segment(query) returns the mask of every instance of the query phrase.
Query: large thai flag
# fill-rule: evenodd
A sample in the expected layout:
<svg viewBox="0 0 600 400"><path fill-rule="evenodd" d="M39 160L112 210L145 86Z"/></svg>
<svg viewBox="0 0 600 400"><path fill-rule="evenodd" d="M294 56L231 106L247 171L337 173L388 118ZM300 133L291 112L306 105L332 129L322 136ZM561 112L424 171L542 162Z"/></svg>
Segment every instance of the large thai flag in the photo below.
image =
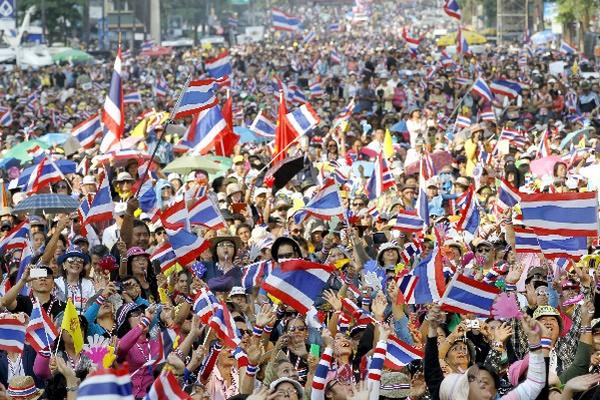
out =
<svg viewBox="0 0 600 400"><path fill-rule="evenodd" d="M44 350L48 350L55 340L60 335L58 330L47 313L40 305L38 301L34 301L33 306L28 325L26 329L26 338L29 344L39 353Z"/></svg>
<svg viewBox="0 0 600 400"><path fill-rule="evenodd" d="M384 192L391 188L395 185L394 177L389 169L382 151L377 157L374 163L374 168L372 174L367 183L366 188L367 193L370 200L378 198L382 196Z"/></svg>
<svg viewBox="0 0 600 400"><path fill-rule="evenodd" d="M228 129L227 123L223 116L220 107L217 105L209 109L204 110L193 119L185 139L180 145L188 145L191 149L191 154L198 155L203 155L214 149L217 139L223 135Z"/></svg>
<svg viewBox="0 0 600 400"><path fill-rule="evenodd" d="M94 147L96 141L102 134L102 128L99 114L94 114L94 115L76 126L72 129L71 133L79 142L83 148L88 149Z"/></svg>
<svg viewBox="0 0 600 400"><path fill-rule="evenodd" d="M405 232L412 232L414 233L422 231L424 227L424 221L418 216L416 211L402 210L397 215L395 224L393 228Z"/></svg>
<svg viewBox="0 0 600 400"><path fill-rule="evenodd" d="M234 349L240 344L240 337L234 321L228 309L226 304L222 303L214 312L209 322L209 326L214 330L218 338L223 342L225 346Z"/></svg>
<svg viewBox="0 0 600 400"><path fill-rule="evenodd" d="M423 158L421 158L420 163L419 190L417 198L417 213L423 221L425 227L428 227L430 222L429 213L429 208L427 194L426 195L427 180L431 177L427 174L427 170L425 162Z"/></svg>
<svg viewBox="0 0 600 400"><path fill-rule="evenodd" d="M255 287L260 287L264 279L270 272L273 268L273 262L269 260L267 261L259 261L248 265L243 268L242 283L242 287L248 291Z"/></svg>
<svg viewBox="0 0 600 400"><path fill-rule="evenodd" d="M182 228L173 233L168 232L169 241L176 255L180 265L185 266L192 263L196 259L210 246L210 242Z"/></svg>
<svg viewBox="0 0 600 400"><path fill-rule="evenodd" d="M419 278L414 292L415 300L415 304L430 304L438 300L443 296L445 288L445 283L443 269L442 256L437 245L428 258L420 262L413 270L413 275Z"/></svg>
<svg viewBox="0 0 600 400"><path fill-rule="evenodd" d="M271 139L274 139L275 137L276 124L270 120L264 115L262 110L260 110L256 117L249 128L253 132L260 136Z"/></svg>
<svg viewBox="0 0 600 400"><path fill-rule="evenodd" d="M387 349L386 358L384 364L385 367L397 371L414 361L423 359L424 353L402 341L393 335L389 335L387 342Z"/></svg>
<svg viewBox="0 0 600 400"><path fill-rule="evenodd" d="M541 251L538 240L537 236L533 230L529 228L514 225L513 229L515 237L515 252L520 253L540 253Z"/></svg>
<svg viewBox="0 0 600 400"><path fill-rule="evenodd" d="M469 313L487 316L491 315L492 306L497 296L502 291L498 288L481 282L463 275L458 275L450 283L442 300L442 310L464 314L469 314Z"/></svg>
<svg viewBox="0 0 600 400"><path fill-rule="evenodd" d="M502 209L506 209L511 208L518 204L521 199L521 195L516 188L507 181L505 179L501 179L498 188L498 193L497 200L500 204Z"/></svg>
<svg viewBox="0 0 600 400"><path fill-rule="evenodd" d="M206 325L216 310L220 307L220 303L210 289L206 288L201 288L197 295L196 295L192 309L193 311L205 325Z"/></svg>
<svg viewBox="0 0 600 400"><path fill-rule="evenodd" d="M289 126L296 132L297 136L301 136L312 130L315 126L319 124L320 118L314 109L309 105L311 104L306 103L292 112L286 114L286 118Z"/></svg>
<svg viewBox="0 0 600 400"><path fill-rule="evenodd" d="M331 179L325 182L323 186L315 196L300 210L293 216L297 224L300 224L307 216L311 215L319 219L328 220L335 216L342 218L346 211L341 200L337 184Z"/></svg>
<svg viewBox="0 0 600 400"><path fill-rule="evenodd" d="M184 91L174 111L174 118L178 119L214 107L218 104L218 100L215 94L216 84L214 80L210 79L208 80L197 80L191 81Z"/></svg>
<svg viewBox="0 0 600 400"><path fill-rule="evenodd" d="M491 83L490 88L493 93L511 98L517 98L520 93L521 93L522 89L522 85L517 81L502 79L504 80L495 80Z"/></svg>
<svg viewBox="0 0 600 400"><path fill-rule="evenodd" d="M105 99L102 116L102 120L107 132L103 141L103 152L111 148L116 142L120 141L125 127L125 116L123 94L122 71L122 59L121 48L119 47L116 57L109 91Z"/></svg>
<svg viewBox="0 0 600 400"><path fill-rule="evenodd" d="M193 201L192 205L188 205L188 216L190 225L200 225L210 229L218 230L225 227L225 221L220 211L217 206L216 207L210 198L211 197L205 196L204 197Z"/></svg>
<svg viewBox="0 0 600 400"><path fill-rule="evenodd" d="M274 268L264 281L262 287L270 294L279 299L282 303L290 306L300 313L305 314L314 309L314 302L321 294L336 267L316 263L299 259L292 259L280 262L279 268Z"/></svg>
<svg viewBox="0 0 600 400"><path fill-rule="evenodd" d="M160 217L162 224L165 229L174 231L181 228L189 228L189 216L184 197L177 200L172 202L164 211L160 212Z"/></svg>
<svg viewBox="0 0 600 400"><path fill-rule="evenodd" d="M14 249L24 249L28 244L28 240L30 227L27 219L23 221L12 229L5 237L0 240L0 253L5 254L10 251Z"/></svg>
<svg viewBox="0 0 600 400"><path fill-rule="evenodd" d="M449 16L449 17L454 18L460 21L462 17L461 15L461 11L458 2L455 0L445 0L443 8L445 13Z"/></svg>
<svg viewBox="0 0 600 400"><path fill-rule="evenodd" d="M475 195L475 191L473 185L471 185L467 193L467 195L464 208L461 211L461 216L459 220L456 225L456 229L459 231L465 231L469 232L474 235L478 228L480 220L479 209Z"/></svg>
<svg viewBox="0 0 600 400"><path fill-rule="evenodd" d="M561 41L560 52L564 54L572 55L577 53L577 49L573 47L564 41Z"/></svg>
<svg viewBox="0 0 600 400"><path fill-rule="evenodd" d="M86 378L80 385L77 394L77 400L97 400L100 398L108 400L134 400L131 378L127 370L101 369L89 374Z"/></svg>
<svg viewBox="0 0 600 400"><path fill-rule="evenodd" d="M4 350L8 352L22 353L24 346L26 331L25 325L16 318L9 314L5 314L5 316L0 316L0 350Z"/></svg>
<svg viewBox="0 0 600 400"><path fill-rule="evenodd" d="M231 58L228 52L226 50L220 54L212 59L206 60L205 65L206 72L213 78L217 79L227 75L231 75L232 73Z"/></svg>
<svg viewBox="0 0 600 400"><path fill-rule="evenodd" d="M487 102L491 102L493 100L494 96L490 88L487 84L483 78L479 77L475 82L471 88L471 92L476 94L480 96L486 100Z"/></svg>
<svg viewBox="0 0 600 400"><path fill-rule="evenodd" d="M598 233L598 201L596 192L571 193L543 193L527 195L523 195L521 201L521 209L523 217L523 224L528 227L533 228L538 235L553 234L565 237L580 236L587 236L596 237Z"/></svg>
<svg viewBox="0 0 600 400"><path fill-rule="evenodd" d="M95 195L86 216L86 223L95 222L99 222L113 219L114 206L107 177L104 175L101 179L99 187Z"/></svg>
<svg viewBox="0 0 600 400"><path fill-rule="evenodd" d="M587 253L587 237L583 236L566 237L562 235L544 234L538 234L537 239L542 252L547 259L565 258L578 259L586 255Z"/></svg>
<svg viewBox="0 0 600 400"><path fill-rule="evenodd" d="M274 8L271 11L273 28L274 30L287 31L295 31L299 29L302 23L301 19L286 13L278 9Z"/></svg>
<svg viewBox="0 0 600 400"><path fill-rule="evenodd" d="M144 400L163 400L167 399L172 400L188 400L192 398L182 389L180 384L171 371L166 370L155 380Z"/></svg>
<svg viewBox="0 0 600 400"><path fill-rule="evenodd" d="M150 257L150 261L155 261L159 263L162 274L169 270L177 264L177 258L175 253L171 245L167 240L159 246L155 248Z"/></svg>

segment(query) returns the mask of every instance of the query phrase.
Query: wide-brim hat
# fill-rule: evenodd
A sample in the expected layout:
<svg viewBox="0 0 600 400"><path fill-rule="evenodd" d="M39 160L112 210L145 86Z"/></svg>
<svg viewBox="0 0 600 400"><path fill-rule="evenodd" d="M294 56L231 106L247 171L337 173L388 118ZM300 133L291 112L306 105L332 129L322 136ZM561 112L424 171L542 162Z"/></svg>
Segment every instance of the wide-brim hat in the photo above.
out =
<svg viewBox="0 0 600 400"><path fill-rule="evenodd" d="M130 313L135 310L141 309L142 311L145 307L146 306L142 304L132 303L125 303L118 309L117 314L117 330L118 328L119 330L126 320L129 314Z"/></svg>
<svg viewBox="0 0 600 400"><path fill-rule="evenodd" d="M219 243L227 241L231 242L235 245L236 249L237 250L242 244L241 240L239 237L235 236L218 236L211 239L211 247L214 251Z"/></svg>
<svg viewBox="0 0 600 400"><path fill-rule="evenodd" d="M14 376L10 381L7 389L7 393L11 399L22 400L34 400L39 399L43 395L44 391L43 389L38 389L35 385L34 379L30 376Z"/></svg>

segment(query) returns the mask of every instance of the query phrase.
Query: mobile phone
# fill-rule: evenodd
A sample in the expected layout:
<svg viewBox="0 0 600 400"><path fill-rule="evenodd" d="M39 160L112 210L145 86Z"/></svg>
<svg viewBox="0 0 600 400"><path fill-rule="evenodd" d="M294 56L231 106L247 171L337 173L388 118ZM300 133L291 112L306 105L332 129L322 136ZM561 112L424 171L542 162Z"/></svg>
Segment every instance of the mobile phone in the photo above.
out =
<svg viewBox="0 0 600 400"><path fill-rule="evenodd" d="M319 357L320 355L320 347L318 344L314 344L314 343L310 345L310 352L309 350L310 355L312 355L316 357Z"/></svg>
<svg viewBox="0 0 600 400"><path fill-rule="evenodd" d="M46 269L42 268L33 268L31 269L30 270L30 277L33 278L43 278L48 276L48 272Z"/></svg>
<svg viewBox="0 0 600 400"><path fill-rule="evenodd" d="M373 243L379 245L387 242L388 240L384 232L376 232L374 233L373 234Z"/></svg>

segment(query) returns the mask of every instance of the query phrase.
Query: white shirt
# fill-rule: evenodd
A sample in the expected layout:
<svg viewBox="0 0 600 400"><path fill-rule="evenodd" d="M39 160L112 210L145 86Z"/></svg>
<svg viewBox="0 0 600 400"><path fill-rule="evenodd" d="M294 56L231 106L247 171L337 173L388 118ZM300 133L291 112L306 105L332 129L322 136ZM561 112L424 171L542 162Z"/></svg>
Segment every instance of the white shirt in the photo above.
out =
<svg viewBox="0 0 600 400"><path fill-rule="evenodd" d="M86 278L82 278L81 285L73 286L69 285L68 292L68 298L70 298L79 312L84 310L89 299L95 295L96 291L92 282L92 281ZM55 284L58 291L58 295L59 299L66 302L67 300L67 293L65 287L66 280L63 276L55 279Z"/></svg>

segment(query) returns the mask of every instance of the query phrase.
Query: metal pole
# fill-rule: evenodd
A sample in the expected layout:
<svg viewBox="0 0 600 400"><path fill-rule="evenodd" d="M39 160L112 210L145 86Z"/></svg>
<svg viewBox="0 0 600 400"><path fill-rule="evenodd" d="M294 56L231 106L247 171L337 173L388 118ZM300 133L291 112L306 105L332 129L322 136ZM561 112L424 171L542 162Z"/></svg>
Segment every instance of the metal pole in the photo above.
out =
<svg viewBox="0 0 600 400"><path fill-rule="evenodd" d="M116 4L117 10L117 22L118 28L119 44L120 46L121 34L122 34L121 29L121 0L117 0Z"/></svg>
<svg viewBox="0 0 600 400"><path fill-rule="evenodd" d="M41 6L42 30L42 34L46 39L46 4L45 0L41 0Z"/></svg>

